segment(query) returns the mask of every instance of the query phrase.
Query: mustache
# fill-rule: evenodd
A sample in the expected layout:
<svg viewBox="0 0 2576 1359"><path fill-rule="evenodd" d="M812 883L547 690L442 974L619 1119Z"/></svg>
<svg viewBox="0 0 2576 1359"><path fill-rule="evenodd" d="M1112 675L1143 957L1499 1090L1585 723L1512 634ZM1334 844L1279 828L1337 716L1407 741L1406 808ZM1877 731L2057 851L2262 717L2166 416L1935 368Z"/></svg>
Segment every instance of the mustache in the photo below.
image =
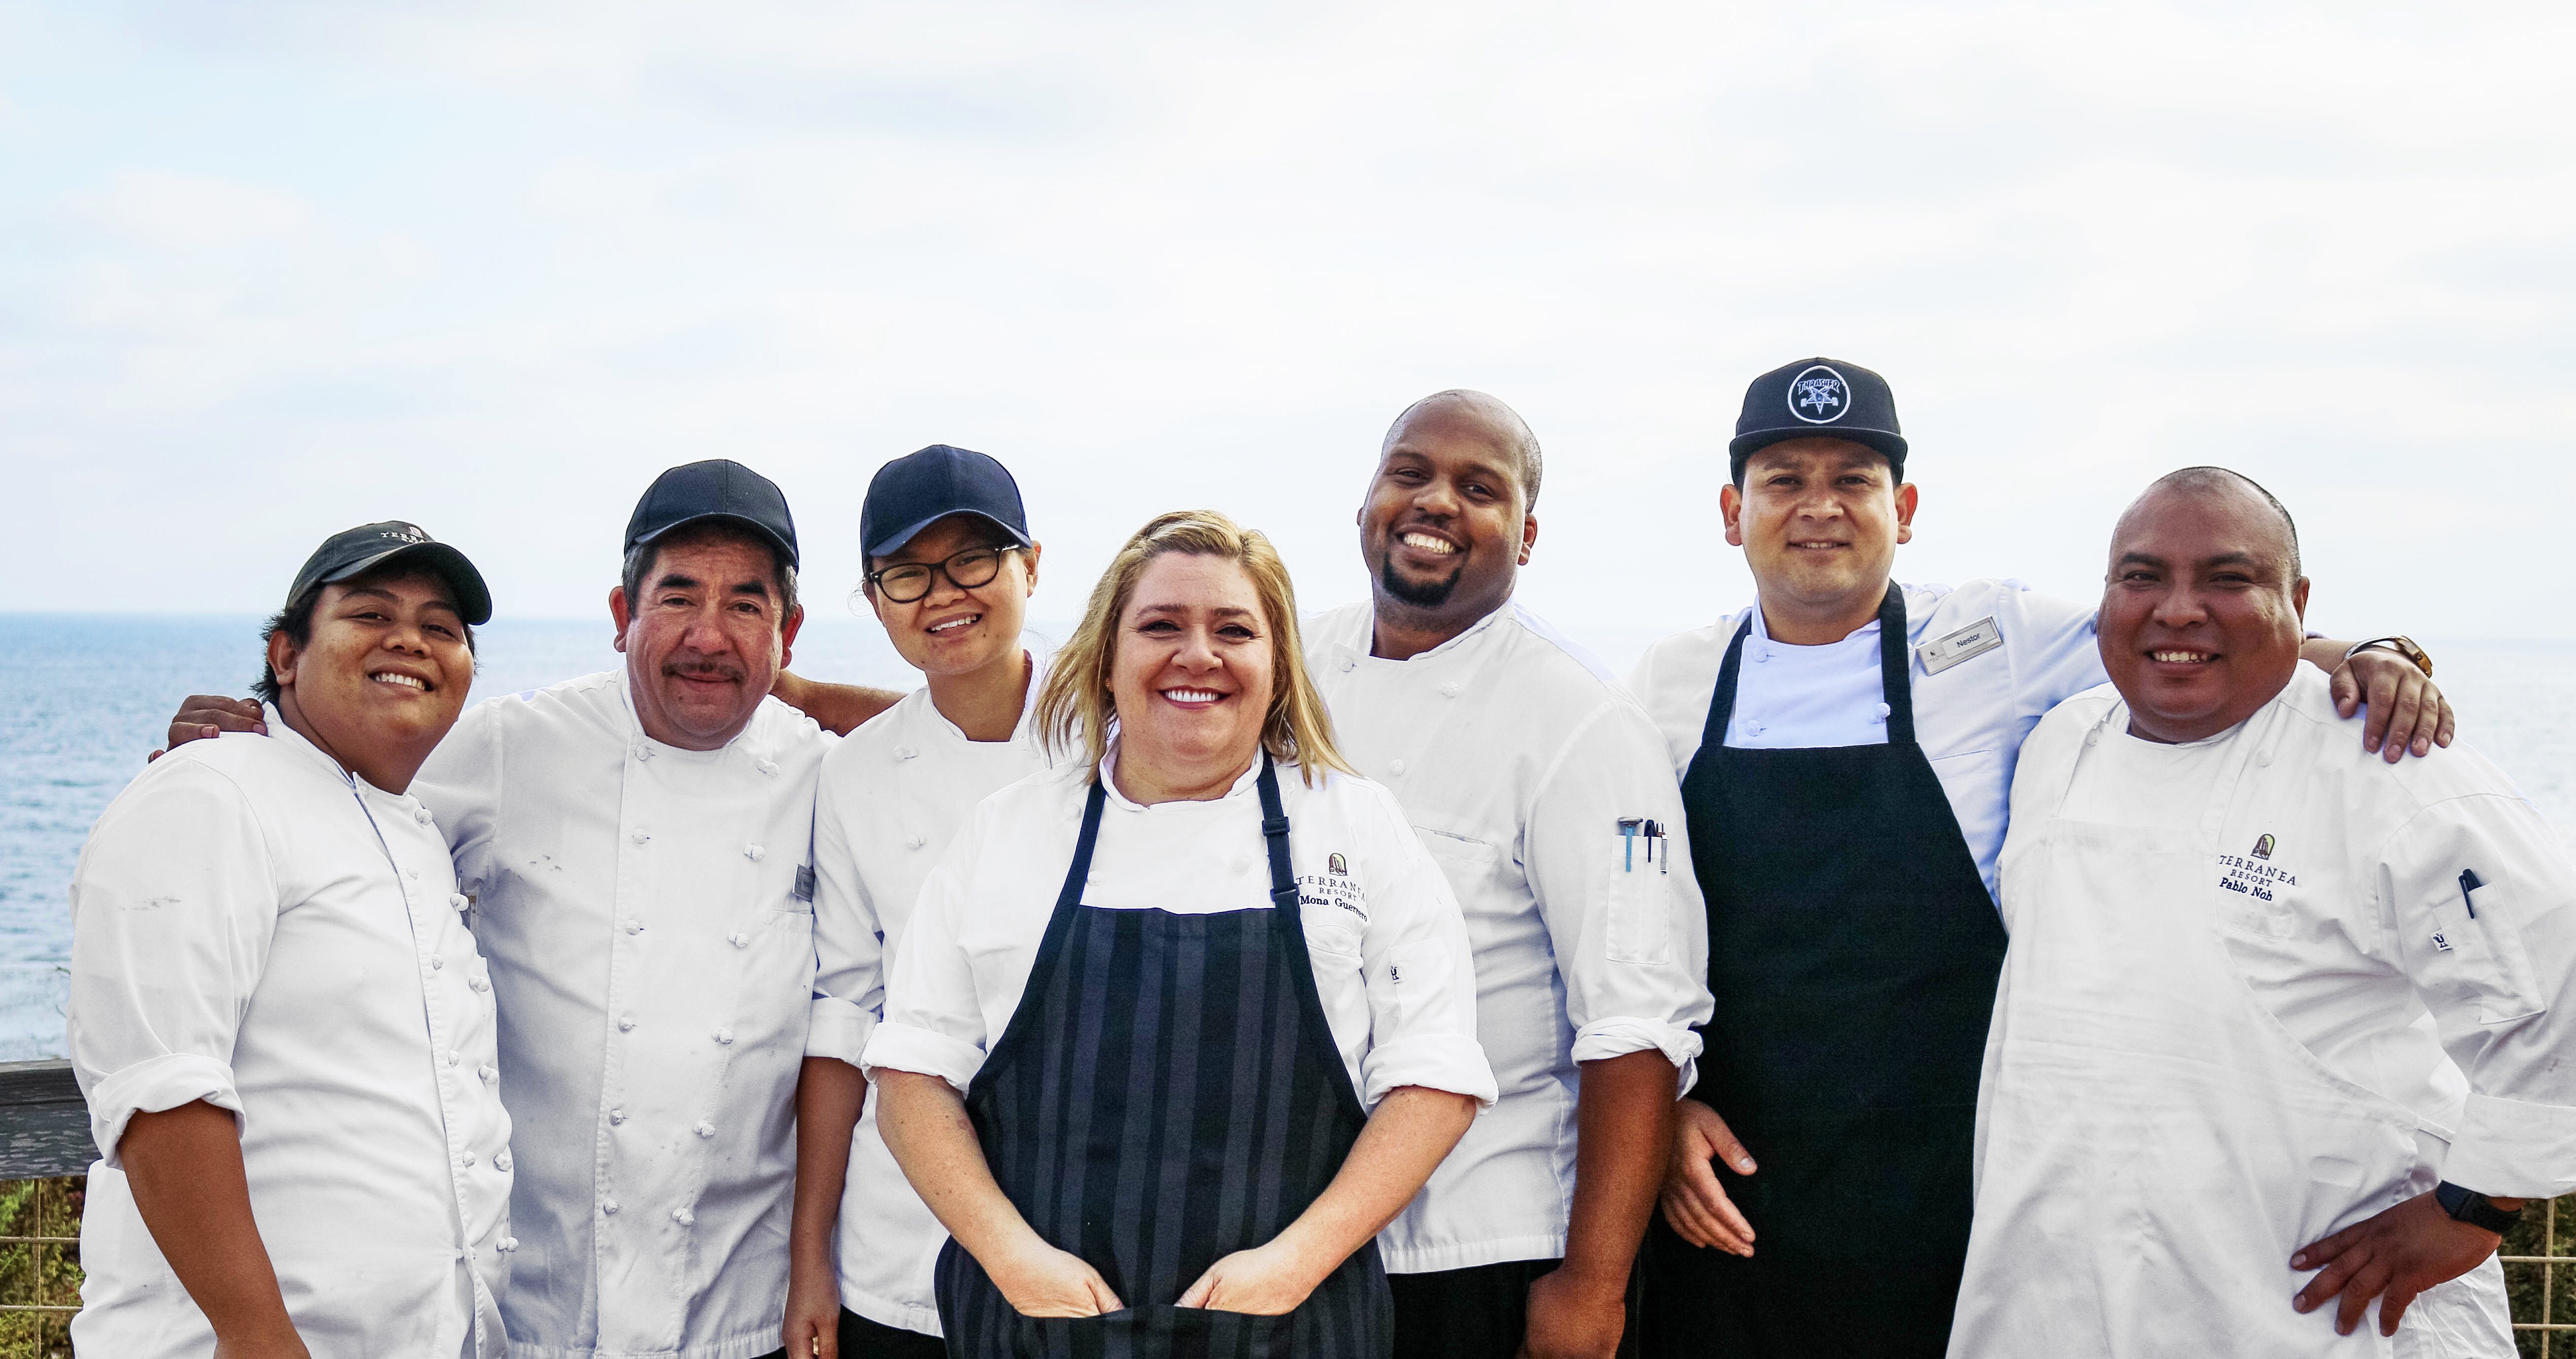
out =
<svg viewBox="0 0 2576 1359"><path fill-rule="evenodd" d="M719 657L673 659L664 664L661 671L666 675L704 680L739 680L746 677L747 671L740 663Z"/></svg>

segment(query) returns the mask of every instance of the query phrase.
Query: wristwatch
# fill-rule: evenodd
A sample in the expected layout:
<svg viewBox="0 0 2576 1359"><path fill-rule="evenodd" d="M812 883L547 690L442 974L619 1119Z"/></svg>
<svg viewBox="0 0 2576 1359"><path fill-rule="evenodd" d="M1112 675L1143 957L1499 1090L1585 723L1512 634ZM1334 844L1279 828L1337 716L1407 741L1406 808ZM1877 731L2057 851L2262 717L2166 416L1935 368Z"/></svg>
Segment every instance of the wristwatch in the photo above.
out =
<svg viewBox="0 0 2576 1359"><path fill-rule="evenodd" d="M2487 1196L2445 1181L2438 1184L2433 1192L2437 1202L2451 1218L2502 1235L2520 1219L2522 1209L2507 1211L2494 1206Z"/></svg>
<svg viewBox="0 0 2576 1359"><path fill-rule="evenodd" d="M2433 662L2428 652L2411 638L2401 635L2395 635L2363 641L2349 648L2345 654L2346 661L2363 650L2379 647L2391 649L2416 666L2429 678L2433 673Z"/></svg>

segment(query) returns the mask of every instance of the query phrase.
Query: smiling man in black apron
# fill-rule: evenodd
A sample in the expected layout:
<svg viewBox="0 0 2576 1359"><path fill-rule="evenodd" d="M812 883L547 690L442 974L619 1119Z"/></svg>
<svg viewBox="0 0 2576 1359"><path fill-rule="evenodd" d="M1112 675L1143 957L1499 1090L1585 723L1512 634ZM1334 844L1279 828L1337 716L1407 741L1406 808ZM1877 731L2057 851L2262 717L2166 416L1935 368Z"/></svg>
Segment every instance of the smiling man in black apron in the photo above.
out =
<svg viewBox="0 0 2576 1359"><path fill-rule="evenodd" d="M1652 1236L1641 1328L1649 1356L1867 1354L1877 1359L1943 1354L1968 1238L1971 1145L1978 1076L2005 940L1993 894L2010 784L2021 740L2057 702L2104 682L2092 605L2050 600L2009 579L1908 588L1890 582L1895 548L1909 539L1917 500L1888 384L1869 369L1821 357L1785 365L1751 384L1730 450L1734 483L1721 494L1729 543L1744 547L1760 602L1724 622L1658 643L1631 683L1666 736L1682 781L1694 867L1707 904L1715 1013ZM2345 716L2368 700L2362 742L2392 759L2448 742L2451 718L2428 673L2396 653L2312 638L2302 655L2328 671Z"/></svg>

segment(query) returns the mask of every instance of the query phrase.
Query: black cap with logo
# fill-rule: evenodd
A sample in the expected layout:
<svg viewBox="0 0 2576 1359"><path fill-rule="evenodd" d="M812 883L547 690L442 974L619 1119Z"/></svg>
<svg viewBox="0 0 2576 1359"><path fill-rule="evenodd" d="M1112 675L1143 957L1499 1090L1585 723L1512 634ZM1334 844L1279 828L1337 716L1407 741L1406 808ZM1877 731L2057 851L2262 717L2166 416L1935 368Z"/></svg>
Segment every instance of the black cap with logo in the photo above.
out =
<svg viewBox="0 0 2576 1359"><path fill-rule="evenodd" d="M772 544L791 568L801 565L794 526L784 493L771 481L739 463L721 459L696 462L668 469L657 477L638 502L626 530L623 549L626 553L683 526L714 520L729 521L748 528Z"/></svg>
<svg viewBox="0 0 2576 1359"><path fill-rule="evenodd" d="M444 578L454 594L461 620L470 627L486 623L492 614L489 591L475 566L457 548L435 541L417 525L402 521L386 521L347 529L326 539L300 569L287 595L289 606L322 584L341 582L381 567L397 565L413 566Z"/></svg>
<svg viewBox="0 0 2576 1359"><path fill-rule="evenodd" d="M1741 485L1747 460L1752 453L1771 444L1804 437L1840 438L1863 444L1886 455L1896 478L1902 481L1907 443L1900 431L1891 390L1882 376L1858 365L1819 357L1796 361L1755 378L1748 388L1730 451L1732 479Z"/></svg>
<svg viewBox="0 0 2576 1359"><path fill-rule="evenodd" d="M875 475L863 503L860 528L863 552L871 558L895 551L929 525L951 514L973 514L1001 528L1019 547L1031 546L1021 494L1013 477L1000 462L982 453L942 444L929 446L885 464Z"/></svg>

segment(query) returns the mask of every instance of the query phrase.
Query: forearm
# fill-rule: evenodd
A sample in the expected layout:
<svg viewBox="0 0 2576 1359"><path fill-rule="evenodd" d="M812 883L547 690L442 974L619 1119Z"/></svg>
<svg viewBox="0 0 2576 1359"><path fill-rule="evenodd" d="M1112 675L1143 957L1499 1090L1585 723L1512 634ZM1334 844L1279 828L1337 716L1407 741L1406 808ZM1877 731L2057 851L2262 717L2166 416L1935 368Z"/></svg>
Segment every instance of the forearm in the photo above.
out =
<svg viewBox="0 0 2576 1359"><path fill-rule="evenodd" d="M805 679L782 669L773 684L772 696L806 714L824 728L845 736L904 697L900 692L872 687L825 683Z"/></svg>
<svg viewBox="0 0 2576 1359"><path fill-rule="evenodd" d="M2330 674L2343 665L2346 653L2352 644L2347 641L2325 638L2308 638L2301 643L2300 657Z"/></svg>
<svg viewBox="0 0 2576 1359"><path fill-rule="evenodd" d="M1406 1207L1472 1123L1478 1104L1472 1097L1419 1086L1404 1086L1388 1093L1370 1117L1343 1164L1323 1193L1280 1234L1279 1243L1292 1247L1319 1279L1380 1232Z"/></svg>
<svg viewBox="0 0 2576 1359"><path fill-rule="evenodd" d="M254 1217L234 1114L200 1100L170 1110L133 1116L119 1144L129 1188L144 1223L184 1288L206 1317L219 1341L240 1345L292 1343L296 1335Z"/></svg>
<svg viewBox="0 0 2576 1359"><path fill-rule="evenodd" d="M980 1261L990 1261L1034 1238L1036 1234L995 1181L959 1093L940 1077L882 1068L877 1071L880 1132L911 1185L958 1244Z"/></svg>
<svg viewBox="0 0 2576 1359"><path fill-rule="evenodd" d="M1675 1067L1660 1050L1649 1049L1582 1064L1577 1111L1578 1153L1567 1248L1561 1270L1578 1283L1614 1292L1625 1290L1633 1260L1661 1189L1675 1127Z"/></svg>
<svg viewBox="0 0 2576 1359"><path fill-rule="evenodd" d="M807 1266L830 1261L845 1184L853 1131L864 1106L868 1083L859 1069L837 1058L809 1056L804 1059L797 1094L797 1161L791 1217L791 1254L796 1261Z"/></svg>

